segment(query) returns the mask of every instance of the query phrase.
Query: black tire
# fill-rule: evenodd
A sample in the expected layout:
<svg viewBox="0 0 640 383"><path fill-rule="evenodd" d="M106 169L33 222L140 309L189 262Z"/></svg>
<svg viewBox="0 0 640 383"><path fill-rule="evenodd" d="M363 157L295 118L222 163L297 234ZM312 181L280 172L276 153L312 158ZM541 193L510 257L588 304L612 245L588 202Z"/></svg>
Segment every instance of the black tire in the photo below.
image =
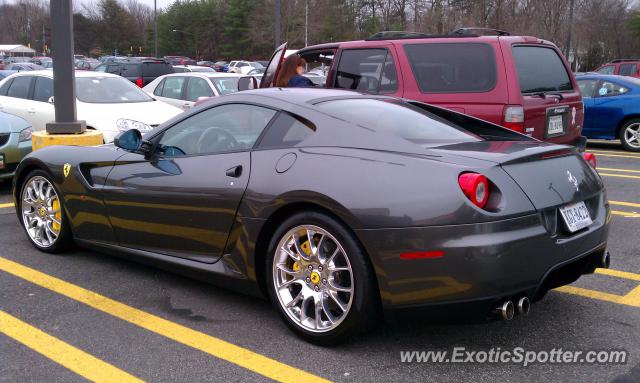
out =
<svg viewBox="0 0 640 383"><path fill-rule="evenodd" d="M633 126L640 126L640 119L632 119L626 122L621 128L619 132L619 138L624 149L628 151L636 152L640 152L640 138L636 140L635 146L627 141L625 137L625 133L627 129Z"/></svg>
<svg viewBox="0 0 640 383"><path fill-rule="evenodd" d="M309 211L294 214L281 223L271 239L266 258L266 281L269 298L278 311L285 322L298 336L307 341L316 344L326 346L342 342L354 336L369 330L375 326L379 318L379 295L377 289L377 284L372 267L366 255L349 229L330 216L316 211ZM350 308L342 321L337 327L327 332L318 333L307 330L288 316L281 304L275 290L273 274L273 265L276 254L276 248L285 235L292 229L302 225L311 225L319 227L332 235L342 245L351 266L353 279L353 295Z"/></svg>
<svg viewBox="0 0 640 383"><path fill-rule="evenodd" d="M32 245L41 251L54 254L59 253L69 249L73 242L72 236L65 210L62 195L57 187L56 187L49 174L42 170L38 169L32 171L25 177L25 181L22 183L18 197L19 211L23 212L23 197L24 191L30 181L36 177L42 177L52 186L56 193L60 204L61 222L59 235L52 245L48 246L41 246L33 240L27 231L25 220L25 218L21 213L19 218L26 235Z"/></svg>

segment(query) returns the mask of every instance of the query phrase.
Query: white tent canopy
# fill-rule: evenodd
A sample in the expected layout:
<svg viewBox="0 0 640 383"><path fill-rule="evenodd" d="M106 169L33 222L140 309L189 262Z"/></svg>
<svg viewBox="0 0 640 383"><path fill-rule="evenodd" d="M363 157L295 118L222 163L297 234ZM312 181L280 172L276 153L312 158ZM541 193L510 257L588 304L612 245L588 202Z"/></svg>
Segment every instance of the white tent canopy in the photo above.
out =
<svg viewBox="0 0 640 383"><path fill-rule="evenodd" d="M0 45L0 55L17 56L35 55L36 51L33 49L23 45Z"/></svg>

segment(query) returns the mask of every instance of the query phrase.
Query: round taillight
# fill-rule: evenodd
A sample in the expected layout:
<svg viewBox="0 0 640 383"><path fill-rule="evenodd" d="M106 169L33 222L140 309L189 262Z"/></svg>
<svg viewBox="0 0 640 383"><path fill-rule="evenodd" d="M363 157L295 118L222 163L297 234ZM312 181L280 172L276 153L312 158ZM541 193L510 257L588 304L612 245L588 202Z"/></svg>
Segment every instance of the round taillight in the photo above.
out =
<svg viewBox="0 0 640 383"><path fill-rule="evenodd" d="M468 172L460 175L458 180L462 191L472 203L480 208L484 208L488 200L490 191L489 188L489 184L487 178L481 174Z"/></svg>

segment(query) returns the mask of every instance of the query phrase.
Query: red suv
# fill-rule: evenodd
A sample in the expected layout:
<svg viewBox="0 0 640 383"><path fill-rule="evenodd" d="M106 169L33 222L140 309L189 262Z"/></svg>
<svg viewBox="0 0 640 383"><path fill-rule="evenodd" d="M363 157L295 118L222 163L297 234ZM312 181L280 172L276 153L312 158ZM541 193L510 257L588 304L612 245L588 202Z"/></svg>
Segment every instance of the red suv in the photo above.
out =
<svg viewBox="0 0 640 383"><path fill-rule="evenodd" d="M613 75L628 76L633 77L640 78L640 59L617 59L605 64L598 68L595 72L602 74Z"/></svg>
<svg viewBox="0 0 640 383"><path fill-rule="evenodd" d="M581 134L584 112L578 86L566 60L556 46L551 42L528 36L511 36L504 31L490 30L493 35L486 35L487 30L463 28L451 34L435 36L404 32L381 32L366 40L324 44L306 47L296 52L312 66L329 67L324 87L350 89L369 93L390 95L437 105L493 122L542 140L571 145L585 144ZM287 52L287 43L276 49L261 81L260 87L271 87Z"/></svg>

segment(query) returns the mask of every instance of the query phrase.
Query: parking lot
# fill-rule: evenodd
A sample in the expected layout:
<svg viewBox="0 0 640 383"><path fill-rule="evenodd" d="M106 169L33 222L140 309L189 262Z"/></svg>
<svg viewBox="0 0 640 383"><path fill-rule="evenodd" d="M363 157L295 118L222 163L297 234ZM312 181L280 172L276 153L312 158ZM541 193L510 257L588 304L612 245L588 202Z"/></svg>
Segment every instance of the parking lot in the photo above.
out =
<svg viewBox="0 0 640 383"><path fill-rule="evenodd" d="M640 228L640 155L622 151L618 144L595 143L588 148L598 156L598 168L607 187L613 215L609 246L612 257L611 268L582 278L574 284L548 294L546 298L534 305L529 317L518 317L512 321L477 322L455 317L436 320L420 315L398 318L395 323L385 323L365 336L331 348L317 347L298 339L284 325L267 301L242 295L125 260L83 250L59 256L49 255L35 250L19 226L11 199L9 182L0 185L0 320L5 322L0 339L0 381L13 382L41 381L72 382L86 380L179 382L186 381L331 381L542 381L602 381L631 382L640 380L640 265L638 259L638 235ZM455 345L473 351L499 347L504 350L521 347L527 350L627 350L629 359L626 364L536 364L525 367L515 364L485 363L401 363L401 351L451 350Z"/></svg>

